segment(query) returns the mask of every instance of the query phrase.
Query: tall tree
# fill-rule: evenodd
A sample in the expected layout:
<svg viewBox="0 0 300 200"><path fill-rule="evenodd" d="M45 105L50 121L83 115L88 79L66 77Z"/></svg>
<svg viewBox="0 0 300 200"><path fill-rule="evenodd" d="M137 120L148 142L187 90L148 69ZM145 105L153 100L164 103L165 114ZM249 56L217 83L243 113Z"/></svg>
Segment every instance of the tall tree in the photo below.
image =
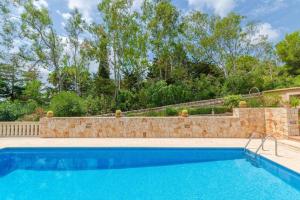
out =
<svg viewBox="0 0 300 200"><path fill-rule="evenodd" d="M83 36L85 29L86 24L81 14L76 8L75 10L71 12L71 16L68 20L65 28L68 36L68 40L67 41L70 47L70 53L68 50L67 53L69 56L69 65L74 68L74 77L73 79L75 92L79 95L83 94L82 93L82 89L81 84L84 76L83 76L88 70L87 65L88 67L88 60L84 53L84 48L80 47L83 45Z"/></svg>
<svg viewBox="0 0 300 200"><path fill-rule="evenodd" d="M127 77L133 75L138 77L137 81L139 82L143 74L148 63L147 60L147 55L146 40L145 36L141 30L139 24L138 14L132 11L133 0L103 0L99 5L99 10L102 14L103 18L103 26L108 38L109 38L108 47L110 53L109 60L109 65L112 66L113 76L116 87L115 96L117 98L118 92L121 88L121 81L124 75Z"/></svg>
<svg viewBox="0 0 300 200"><path fill-rule="evenodd" d="M12 17L11 10L13 5L8 1L0 1L0 20L1 18L0 27L1 25L0 32L0 78L2 83L2 87L0 97L9 98L13 100L20 96L24 84L24 80L23 73L25 69L27 63L23 56L24 49L17 41L21 41L20 30L18 26L19 25L15 18Z"/></svg>
<svg viewBox="0 0 300 200"><path fill-rule="evenodd" d="M263 56L264 53L268 53L265 50L265 45L267 45L266 38L262 36L257 36L257 26L252 23L247 23L243 27L242 25L245 18L242 16L232 13L223 18L208 15L197 12L193 12L185 18L186 25L185 30L186 30L185 34L188 39L187 46L190 55L194 58L198 60L213 64L221 68L223 71L226 78L237 71L237 63L239 58L247 55L257 57L258 55Z"/></svg>
<svg viewBox="0 0 300 200"><path fill-rule="evenodd" d="M154 73L158 73L159 78L165 80L170 79L172 72L176 65L177 64L173 62L177 60L175 58L176 44L178 44L179 28L179 12L175 6L171 4L171 2L167 0L162 0L157 2L153 6L153 10L151 18L149 22L148 27L151 33L150 40L152 52L154 55L154 64L152 70ZM149 8L150 6L146 7Z"/></svg>
<svg viewBox="0 0 300 200"><path fill-rule="evenodd" d="M24 12L21 14L23 35L31 41L32 45L32 50L35 54L36 58L36 63L55 72L57 81L58 83L56 87L58 91L62 91L63 79L63 72L62 74L64 55L64 50L62 40L59 36L54 29L52 20L47 9L43 7L38 9L34 4L32 0L30 0L24 4Z"/></svg>
<svg viewBox="0 0 300 200"><path fill-rule="evenodd" d="M98 64L98 68L97 72L94 77L94 90L93 90L96 96L107 95L113 95L115 90L114 82L110 79L109 55L109 48L108 50L109 39L105 29L104 29L102 25L94 24L92 24L89 28L90 34L91 32L91 37L89 40L85 41L84 45L86 50L86 54L94 61Z"/></svg>

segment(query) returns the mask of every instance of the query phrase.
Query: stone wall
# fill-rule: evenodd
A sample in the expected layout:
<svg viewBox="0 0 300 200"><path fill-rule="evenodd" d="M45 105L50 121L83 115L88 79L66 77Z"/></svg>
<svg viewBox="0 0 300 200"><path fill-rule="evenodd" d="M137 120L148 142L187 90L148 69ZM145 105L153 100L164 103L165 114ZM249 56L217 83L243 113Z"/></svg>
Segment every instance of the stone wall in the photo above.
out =
<svg viewBox="0 0 300 200"><path fill-rule="evenodd" d="M189 117L185 118L181 117L123 117L121 118L107 117L51 118L43 118L40 122L40 137L81 137L118 138L122 137L133 138L141 138L145 137L150 138L178 138L182 137L187 138L244 138L248 137L254 132L261 134L276 134L282 136L295 135L299 135L298 122L298 109L274 108L243 108L241 109L234 109L233 116L207 116Z"/></svg>
<svg viewBox="0 0 300 200"><path fill-rule="evenodd" d="M43 118L40 122L40 137L99 137L101 138L112 137L118 138L121 137L134 137L143 138L141 137L158 138L170 137L176 138L185 137L189 138L193 137L210 138L243 138L248 137L254 132L265 134L265 111L263 108L251 109L246 108L244 109L235 109L233 115L234 116L209 116L189 117L185 118L181 117L125 117L121 118L107 117L91 117L69 118Z"/></svg>
<svg viewBox="0 0 300 200"><path fill-rule="evenodd" d="M298 114L298 109L275 108L266 108L265 111L266 132L266 134L276 134L283 137L286 136L295 136L299 135Z"/></svg>

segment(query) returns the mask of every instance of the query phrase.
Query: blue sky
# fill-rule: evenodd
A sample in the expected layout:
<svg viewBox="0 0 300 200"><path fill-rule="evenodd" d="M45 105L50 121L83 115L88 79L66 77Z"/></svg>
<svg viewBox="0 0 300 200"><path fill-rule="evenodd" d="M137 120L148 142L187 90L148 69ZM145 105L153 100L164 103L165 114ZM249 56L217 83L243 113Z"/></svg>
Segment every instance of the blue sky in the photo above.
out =
<svg viewBox="0 0 300 200"><path fill-rule="evenodd" d="M267 35L269 36L269 40L275 43L284 37L284 35L300 29L300 0L172 0L175 5L184 13L193 10L199 10L206 13L213 13L222 16L226 16L229 12L233 11L245 16L250 20L255 21L259 24L260 30L260 34ZM63 33L63 25L68 17L68 12L69 12L76 7L80 10L88 21L95 21L99 20L99 14L97 10L97 4L102 0L39 0L39 4L48 7L54 19L55 25L59 32ZM136 8L140 6L142 0L134 0L134 7Z"/></svg>

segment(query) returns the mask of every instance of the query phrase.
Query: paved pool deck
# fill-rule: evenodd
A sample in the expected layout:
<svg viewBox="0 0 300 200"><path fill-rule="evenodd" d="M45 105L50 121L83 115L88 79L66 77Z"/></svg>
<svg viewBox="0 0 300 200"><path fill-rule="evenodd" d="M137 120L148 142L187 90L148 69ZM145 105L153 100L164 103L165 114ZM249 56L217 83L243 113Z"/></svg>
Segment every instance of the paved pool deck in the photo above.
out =
<svg viewBox="0 0 300 200"><path fill-rule="evenodd" d="M229 147L238 147L243 148L249 139L213 138L145 138L104 138L54 138L0 138L0 148L19 147ZM271 140L266 142L265 147L265 151L261 150L260 149L259 154L277 163L300 173L300 142L295 142L287 140L279 140L278 150L279 156L275 156L274 149L274 141ZM254 139L250 144L248 149L255 152L261 141L260 139Z"/></svg>

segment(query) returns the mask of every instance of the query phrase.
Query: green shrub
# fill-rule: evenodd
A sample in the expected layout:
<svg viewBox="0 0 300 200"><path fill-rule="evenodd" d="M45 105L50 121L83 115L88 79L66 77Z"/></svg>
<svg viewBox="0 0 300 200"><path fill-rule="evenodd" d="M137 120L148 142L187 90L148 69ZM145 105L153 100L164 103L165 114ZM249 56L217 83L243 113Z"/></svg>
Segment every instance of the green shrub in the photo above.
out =
<svg viewBox="0 0 300 200"><path fill-rule="evenodd" d="M166 114L166 116L177 116L178 115L178 111L174 108L166 108L165 112Z"/></svg>
<svg viewBox="0 0 300 200"><path fill-rule="evenodd" d="M98 96L94 97L96 96L89 95L85 100L85 101L87 108L87 114L90 115L98 115L103 113L107 113L113 111L111 110L112 106L112 102L113 102L111 97L105 96L104 95Z"/></svg>
<svg viewBox="0 0 300 200"><path fill-rule="evenodd" d="M239 106L239 102L243 100L241 95L230 95L225 97L224 98L224 105L230 108L238 107Z"/></svg>
<svg viewBox="0 0 300 200"><path fill-rule="evenodd" d="M218 107L214 107L214 109L213 107L215 114L221 114L233 111L230 109L232 108L224 107L220 107L222 106Z"/></svg>
<svg viewBox="0 0 300 200"><path fill-rule="evenodd" d="M281 103L282 99L279 95L273 94L271 95L263 95L263 106L266 107L279 107Z"/></svg>
<svg viewBox="0 0 300 200"><path fill-rule="evenodd" d="M120 90L118 96L116 100L116 109L121 109L119 110L125 111L132 110L137 108L136 105L137 101L136 99L136 95L132 92L128 90Z"/></svg>
<svg viewBox="0 0 300 200"><path fill-rule="evenodd" d="M24 111L23 107L20 102L15 102L5 101L0 103L0 121L14 121L18 119L20 117L24 115Z"/></svg>
<svg viewBox="0 0 300 200"><path fill-rule="evenodd" d="M212 112L213 109L214 111L214 113L217 114L222 114L227 112L231 112L231 109L229 107L219 106L217 107L207 107L193 108L189 109L189 114L192 115L198 115L211 114Z"/></svg>
<svg viewBox="0 0 300 200"><path fill-rule="evenodd" d="M210 107L204 107L200 108L192 108L187 110L189 110L189 114L192 115L196 115L207 114L211 114L212 110L212 108Z"/></svg>
<svg viewBox="0 0 300 200"><path fill-rule="evenodd" d="M294 108L295 108L300 105L300 99L296 97L291 97L290 100L290 105Z"/></svg>
<svg viewBox="0 0 300 200"><path fill-rule="evenodd" d="M248 107L252 108L261 107L263 106L263 103L261 98L251 98L247 100L247 103Z"/></svg>
<svg viewBox="0 0 300 200"><path fill-rule="evenodd" d="M79 116L86 114L87 110L86 105L83 99L73 92L62 92L52 98L50 105L50 109L54 112L54 115L60 117Z"/></svg>
<svg viewBox="0 0 300 200"><path fill-rule="evenodd" d="M163 111L157 111L159 112L154 111L150 111L143 114L145 115L142 116L155 117L165 116L165 112Z"/></svg>

